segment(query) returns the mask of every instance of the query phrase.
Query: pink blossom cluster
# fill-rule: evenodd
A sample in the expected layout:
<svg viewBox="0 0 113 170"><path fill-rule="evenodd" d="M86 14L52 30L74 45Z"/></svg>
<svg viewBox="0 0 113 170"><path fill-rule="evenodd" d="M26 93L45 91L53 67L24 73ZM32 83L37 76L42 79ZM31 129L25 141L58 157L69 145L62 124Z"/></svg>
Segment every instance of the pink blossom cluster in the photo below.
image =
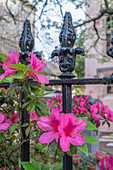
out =
<svg viewBox="0 0 113 170"><path fill-rule="evenodd" d="M100 125L100 120L107 122L109 121L113 121L113 112L108 108L109 107L101 103L97 102L96 104L90 105L89 103L88 96L80 96L78 99L77 96L75 96L74 99L75 106L73 107L73 111L76 115L80 117L83 116L87 116L92 122L93 120L94 125L95 123L98 128Z"/></svg>
<svg viewBox="0 0 113 170"><path fill-rule="evenodd" d="M75 154L77 155L73 154L73 157L72 155L74 161L78 163L82 162L81 161L81 159L79 155L80 154ZM80 158L78 159L74 159L75 158Z"/></svg>
<svg viewBox="0 0 113 170"><path fill-rule="evenodd" d="M32 71L32 72L27 73L27 76L30 77L34 77L38 82L42 83L46 82L46 84L50 82L49 81L46 76L43 75L36 72L35 71L41 72L42 71L43 71L46 65L42 60L37 59L36 55L32 53L29 54L31 54L31 58L29 58L29 60L31 63L30 71L31 69ZM4 72L5 71L0 77L0 79L1 79L8 75L10 76L12 74L17 74L15 73L19 70L18 69L12 68L7 66L7 65L18 64L19 64L19 57L20 55L15 52L9 52L9 54L7 60L2 63L4 64L0 63L0 64L3 68ZM33 69L34 71L33 73Z"/></svg>
<svg viewBox="0 0 113 170"><path fill-rule="evenodd" d="M0 113L0 130L7 130L14 122L16 125L19 118L19 114L17 114L13 111L11 112L12 116L11 118L8 118L6 113Z"/></svg>
<svg viewBox="0 0 113 170"><path fill-rule="evenodd" d="M54 108L53 108L51 112L50 117L48 117L44 116L38 119L37 124L41 130L47 131L47 132L41 135L39 139L39 142L42 143L50 143L54 140L56 140L57 143L59 139L61 149L65 152L69 151L70 144L78 146L79 145L83 145L86 141L84 137L83 138L82 133L85 129L87 125L87 123L82 119L77 119L77 117L72 113L68 113L66 114L62 113L60 114L58 110Z"/></svg>
<svg viewBox="0 0 113 170"><path fill-rule="evenodd" d="M62 95L56 95L56 97L51 97L51 102L49 98L46 102L48 106L48 107L50 110L55 107L57 111L60 111L61 113L62 109ZM56 107L54 106L57 105Z"/></svg>
<svg viewBox="0 0 113 170"><path fill-rule="evenodd" d="M111 155L107 156L103 155L97 151L96 152L95 160L97 161L98 160L99 161L98 165L100 169L100 170L104 170L106 167L106 170L112 170L113 168L113 155Z"/></svg>
<svg viewBox="0 0 113 170"><path fill-rule="evenodd" d="M79 115L83 113L86 114L88 114L88 111L86 107L89 103L88 98L88 96L83 96L85 97L81 96L80 96L78 100L76 95L74 98L75 99L73 99L76 105L73 107L74 112Z"/></svg>

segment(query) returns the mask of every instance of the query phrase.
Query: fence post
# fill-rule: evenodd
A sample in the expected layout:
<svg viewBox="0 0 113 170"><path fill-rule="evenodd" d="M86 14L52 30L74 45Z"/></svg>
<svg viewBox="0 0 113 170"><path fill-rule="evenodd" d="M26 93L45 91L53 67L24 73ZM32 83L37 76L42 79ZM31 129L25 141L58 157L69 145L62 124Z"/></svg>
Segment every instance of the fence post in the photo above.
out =
<svg viewBox="0 0 113 170"><path fill-rule="evenodd" d="M27 20L24 22L22 35L20 39L19 44L21 50L20 55L20 59L19 57L21 64L29 65L28 64L30 63L28 59L29 56L30 58L30 53L32 50L34 45L34 41L31 33L31 28L29 20ZM25 132L27 127L21 127L22 132L21 142L22 141L26 139L27 141L22 144L21 147L21 160L22 162L26 161L29 162L30 160L30 138L29 134L26 138ZM29 121L30 117L28 111L27 112L26 108L22 108L23 104L24 104L23 100L26 96L26 94L22 89L21 98L21 126L25 123L28 123L29 125ZM21 170L25 170L24 169L21 165Z"/></svg>
<svg viewBox="0 0 113 170"><path fill-rule="evenodd" d="M58 50L54 50L52 53L51 57L58 56L59 58L59 67L62 73L59 77L62 79L68 79L68 80L75 77L75 75L71 72L74 70L75 66L76 55L79 54L84 55L84 51L82 48L78 47L74 49L73 47L75 42L76 37L75 32L73 27L71 13L67 12L66 11L66 15L65 13L63 24L59 38L60 44L61 44L61 48ZM72 111L72 90L71 88L72 84L68 84L68 82L62 85L62 89L63 105L63 113L71 113ZM73 168L72 162L72 158L73 157L69 156L66 152L63 158L63 170L72 170Z"/></svg>

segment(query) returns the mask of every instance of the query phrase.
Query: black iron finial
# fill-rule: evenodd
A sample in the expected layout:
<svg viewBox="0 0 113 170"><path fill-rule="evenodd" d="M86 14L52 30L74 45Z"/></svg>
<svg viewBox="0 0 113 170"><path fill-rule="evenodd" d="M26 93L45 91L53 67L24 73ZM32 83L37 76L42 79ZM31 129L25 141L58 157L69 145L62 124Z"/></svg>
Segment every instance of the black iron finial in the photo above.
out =
<svg viewBox="0 0 113 170"><path fill-rule="evenodd" d="M107 55L113 58L113 37L112 35L112 40L111 41L112 47L109 47L107 50Z"/></svg>
<svg viewBox="0 0 113 170"><path fill-rule="evenodd" d="M61 44L62 47L73 47L75 42L76 36L75 31L73 27L72 21L72 17L70 12L66 12L64 18L63 24L60 35L59 36L59 40Z"/></svg>
<svg viewBox="0 0 113 170"><path fill-rule="evenodd" d="M28 57L30 57L30 53L32 50L34 45L34 41L31 31L31 27L30 22L29 20L25 20L23 27L22 35L20 39L19 44L21 50L20 55L20 59L21 63L26 65L30 63L29 62Z"/></svg>
<svg viewBox="0 0 113 170"><path fill-rule="evenodd" d="M29 20L25 20L23 27L23 30L22 35L19 42L19 45L22 52L27 52L25 51L31 52L33 48L34 44L34 40L31 32L31 28L30 21Z"/></svg>
<svg viewBox="0 0 113 170"><path fill-rule="evenodd" d="M62 72L64 72L58 77L64 78L62 77L67 78L71 78L76 76L71 72L74 70L75 66L76 55L79 54L84 55L84 49L83 49L79 47L75 48L76 49L72 48L74 45L76 37L74 28L73 27L71 14L70 12L66 12L66 15L65 13L63 24L59 38L60 44L61 42L61 48L58 50L54 50L51 55L51 58L55 58L53 57L58 56L59 58L59 67L61 71Z"/></svg>

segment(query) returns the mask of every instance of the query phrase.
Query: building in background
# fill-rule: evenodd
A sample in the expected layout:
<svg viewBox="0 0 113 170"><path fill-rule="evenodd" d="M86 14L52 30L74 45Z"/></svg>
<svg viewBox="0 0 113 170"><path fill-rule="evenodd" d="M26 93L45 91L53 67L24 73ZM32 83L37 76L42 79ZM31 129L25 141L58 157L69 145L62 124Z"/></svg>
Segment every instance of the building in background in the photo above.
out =
<svg viewBox="0 0 113 170"><path fill-rule="evenodd" d="M17 1L9 0L0 0L0 53L8 54L9 51L14 51L18 52L20 51L19 46L19 39L20 39L23 27L23 23L27 18L30 20L31 24L32 25L35 19L35 7L31 5L31 4L26 1L22 0L15 0ZM33 27L32 26L32 31L34 37L34 31L35 31Z"/></svg>
<svg viewBox="0 0 113 170"><path fill-rule="evenodd" d="M102 39L101 40L100 38L95 47L91 48L91 45L94 45L98 37L96 32L94 28L94 22L88 23L86 26L86 34L85 45L87 53L85 61L85 77L88 78L101 78L110 76L113 72L113 59L112 59L108 62L103 62L105 63L100 62L98 62L105 58L104 57L106 54L107 56L106 51L109 46L111 46L111 39L113 31L113 28L110 27L111 24L110 23L113 18L113 16L109 17L106 16L98 20L95 24L98 29L100 35ZM112 111L113 111L113 86L111 85L88 85L86 86L85 87L85 93L86 95L90 95L93 98L99 98L104 104L109 106ZM101 11L102 5L100 0L94 1L95 0L90 0L89 2L89 6L86 6L86 13L88 14L86 19L89 20L88 15L92 18L99 15L98 14L100 9ZM101 128L100 127L100 131L113 131L113 125L111 125L111 127L105 126ZM105 26L107 21L107 28L106 30L106 26ZM106 41L103 41L103 39L106 39Z"/></svg>

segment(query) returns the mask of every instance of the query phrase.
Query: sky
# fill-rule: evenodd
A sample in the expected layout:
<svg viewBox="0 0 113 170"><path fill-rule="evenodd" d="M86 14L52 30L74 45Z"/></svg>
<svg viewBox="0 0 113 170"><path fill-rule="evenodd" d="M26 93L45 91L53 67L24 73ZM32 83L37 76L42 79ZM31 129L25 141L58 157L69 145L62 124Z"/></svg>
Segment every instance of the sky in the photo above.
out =
<svg viewBox="0 0 113 170"><path fill-rule="evenodd" d="M37 21L35 26L36 26L35 36L39 38L35 38L35 50L42 51L43 51L44 55L45 55L45 59L48 59L51 55L52 51L56 48L54 47L59 47L59 36L61 29L62 24L63 22L63 18L60 11L60 7L59 5L54 3L52 3L56 1L57 0L49 0L48 3L48 5L44 8L43 15L42 15L40 20L39 21L39 17L43 7L43 3L41 2L38 3L36 15L36 19ZM61 0L62 6L63 17L65 14L65 12L71 12L72 17L73 21L74 22L78 20L79 19L84 19L85 17L84 13L81 9L75 10L75 6L71 1L67 0L63 0L62 2ZM48 21L50 25L50 28L48 28ZM55 27L52 27L53 23L54 22Z"/></svg>

